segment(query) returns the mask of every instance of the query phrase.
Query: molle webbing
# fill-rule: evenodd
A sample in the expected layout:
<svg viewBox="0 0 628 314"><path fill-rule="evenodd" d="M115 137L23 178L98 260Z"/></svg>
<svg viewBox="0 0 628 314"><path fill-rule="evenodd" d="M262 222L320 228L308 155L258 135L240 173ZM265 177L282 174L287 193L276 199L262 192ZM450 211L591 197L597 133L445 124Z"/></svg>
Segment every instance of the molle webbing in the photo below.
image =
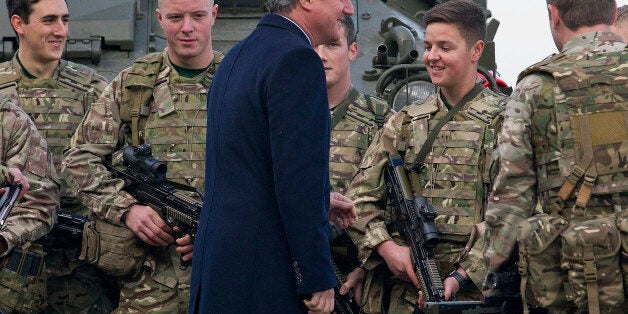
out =
<svg viewBox="0 0 628 314"><path fill-rule="evenodd" d="M579 187L575 203L578 208L585 208L590 201L591 196L607 194L622 193L628 191L626 156L622 156L628 149L628 85L628 70L624 65L628 55L626 51L603 54L594 59L574 61L565 56L560 55L528 69L527 73L538 71L550 73L564 94L556 98L553 108L538 108L537 116L550 115L555 117L554 124L558 130L556 139L548 138L535 144L535 152L538 166L549 165L556 162L561 168L561 173L542 175L543 180L539 180L539 190L549 192L560 187L555 197L551 210L556 212L565 207L573 192ZM551 151L555 140L561 153ZM564 178L565 171L569 175Z"/></svg>

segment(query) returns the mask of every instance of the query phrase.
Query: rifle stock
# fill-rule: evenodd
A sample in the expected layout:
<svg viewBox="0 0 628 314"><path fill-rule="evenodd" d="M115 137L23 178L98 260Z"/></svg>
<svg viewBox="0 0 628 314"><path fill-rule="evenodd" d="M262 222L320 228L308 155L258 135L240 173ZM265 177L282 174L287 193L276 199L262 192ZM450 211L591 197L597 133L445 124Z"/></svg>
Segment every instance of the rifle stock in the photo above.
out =
<svg viewBox="0 0 628 314"><path fill-rule="evenodd" d="M84 225L89 219L83 216L67 212L59 211L57 213L57 221L49 233L35 242L42 244L43 248L48 251L53 248L56 249L78 249L75 256L77 259L82 244Z"/></svg>
<svg viewBox="0 0 628 314"><path fill-rule="evenodd" d="M105 164L108 170L125 182L125 190L135 198L139 203L149 206L158 212L170 227L178 227L181 234L189 234L193 241L195 236L202 207L202 202L196 200L174 188L182 186L165 180L166 164L153 159L150 144L144 144L137 147L126 147L123 153L123 164L126 168L121 170L111 165ZM185 269L190 265L190 261L184 261L180 259L180 268Z"/></svg>
<svg viewBox="0 0 628 314"><path fill-rule="evenodd" d="M413 197L413 193L405 170L403 161L399 155L391 154L384 175L389 197L392 201L397 216L395 223L398 231L405 239L410 248L412 260L421 290L424 294L426 301L431 302L444 301L444 288L434 257L434 249L438 242L438 236L434 222L436 214L436 209L428 203L424 197Z"/></svg>

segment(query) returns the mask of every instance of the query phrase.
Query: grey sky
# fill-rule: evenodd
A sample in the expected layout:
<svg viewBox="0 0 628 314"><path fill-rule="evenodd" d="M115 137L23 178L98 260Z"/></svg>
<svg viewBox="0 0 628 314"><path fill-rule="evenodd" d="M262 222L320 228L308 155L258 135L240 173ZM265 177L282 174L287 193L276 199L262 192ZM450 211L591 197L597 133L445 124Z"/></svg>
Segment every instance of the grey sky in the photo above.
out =
<svg viewBox="0 0 628 314"><path fill-rule="evenodd" d="M501 22L495 38L496 46L496 55L498 70L504 80L510 85L514 85L518 74L526 67L538 61L555 52L556 48L550 35L545 1L539 0L516 1L510 0L488 0L488 6L493 16ZM618 6L628 4L628 0L617 0Z"/></svg>

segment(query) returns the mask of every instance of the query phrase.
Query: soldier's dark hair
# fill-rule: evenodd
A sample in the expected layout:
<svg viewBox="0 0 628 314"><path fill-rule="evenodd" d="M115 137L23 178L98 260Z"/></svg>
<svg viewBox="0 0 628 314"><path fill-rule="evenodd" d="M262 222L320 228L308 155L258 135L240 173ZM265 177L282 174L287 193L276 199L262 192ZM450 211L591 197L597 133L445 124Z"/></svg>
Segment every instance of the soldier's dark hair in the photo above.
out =
<svg viewBox="0 0 628 314"><path fill-rule="evenodd" d="M611 25L615 11L616 4L615 0L597 0L593 1L587 0L546 0L547 4L550 4L554 6L558 9L560 16L565 25L569 30L574 31L580 27L600 25L599 24Z"/></svg>
<svg viewBox="0 0 628 314"><path fill-rule="evenodd" d="M353 20L351 16L345 15L345 17L343 21L342 20L342 25L344 29L347 40L347 44L348 46L355 42L357 40L355 32L355 26Z"/></svg>
<svg viewBox="0 0 628 314"><path fill-rule="evenodd" d="M35 4L39 2L39 0L6 0L6 5L9 19L14 15L19 16L27 25L29 22L29 17L33 10L32 7Z"/></svg>
<svg viewBox="0 0 628 314"><path fill-rule="evenodd" d="M283 13L287 13L291 11L296 7L298 0L268 0L267 4L266 5L271 13L277 13L281 12Z"/></svg>
<svg viewBox="0 0 628 314"><path fill-rule="evenodd" d="M616 25L624 23L628 23L628 5L623 5L623 6L618 8L617 11L616 20L614 24L615 25Z"/></svg>
<svg viewBox="0 0 628 314"><path fill-rule="evenodd" d="M426 26L432 23L442 22L455 25L464 39L469 47L474 44L479 40L485 41L486 31L486 16L482 7L474 2L463 0L458 0L454 1L450 1L437 5L425 13L424 18L424 23Z"/></svg>

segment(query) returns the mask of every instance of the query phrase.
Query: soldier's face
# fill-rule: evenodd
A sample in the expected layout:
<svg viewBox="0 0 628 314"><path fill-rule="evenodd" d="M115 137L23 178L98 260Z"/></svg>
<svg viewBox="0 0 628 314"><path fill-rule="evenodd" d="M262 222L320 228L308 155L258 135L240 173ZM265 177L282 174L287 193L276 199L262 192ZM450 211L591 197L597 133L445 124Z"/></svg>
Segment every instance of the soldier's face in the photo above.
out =
<svg viewBox="0 0 628 314"><path fill-rule="evenodd" d="M171 61L179 66L190 68L199 68L208 65L207 62L212 52L211 37L211 31L217 14L218 6L213 4L213 1L207 0L161 0L160 7L157 11L157 17L165 33Z"/></svg>
<svg viewBox="0 0 628 314"><path fill-rule="evenodd" d="M483 43L480 41L471 47L469 47L456 26L453 24L438 22L429 24L426 28L425 45L425 51L423 57L423 61L431 78L432 82L436 85L446 89L455 90L458 88L464 88L464 84L468 82L467 78L476 77L477 64L483 48Z"/></svg>
<svg viewBox="0 0 628 314"><path fill-rule="evenodd" d="M41 63L46 63L59 60L61 58L65 45L68 32L68 23L69 15L67 6L64 0L42 0L32 5L32 13L30 14L28 23L16 15L11 17L11 22L19 37L20 51L28 56L28 60Z"/></svg>
<svg viewBox="0 0 628 314"><path fill-rule="evenodd" d="M338 25L338 40L322 45L317 46L315 49L322 61L325 69L326 81L328 89L338 84L346 83L350 84L350 62L354 61L358 52L358 45L355 43L348 45L344 26Z"/></svg>

